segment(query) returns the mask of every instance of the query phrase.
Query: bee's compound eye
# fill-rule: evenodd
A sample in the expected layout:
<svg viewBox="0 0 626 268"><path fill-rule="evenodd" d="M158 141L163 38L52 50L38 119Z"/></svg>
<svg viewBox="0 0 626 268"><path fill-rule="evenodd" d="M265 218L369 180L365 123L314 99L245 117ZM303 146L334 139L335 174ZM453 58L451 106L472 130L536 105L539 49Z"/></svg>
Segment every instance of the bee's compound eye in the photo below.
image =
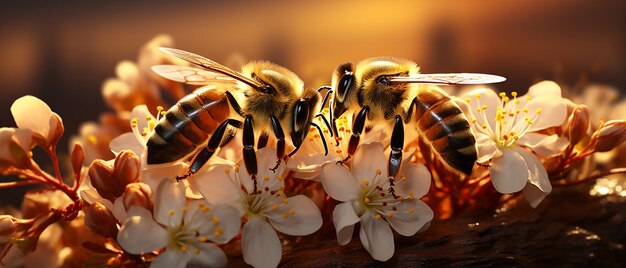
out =
<svg viewBox="0 0 626 268"><path fill-rule="evenodd" d="M354 75L351 71L346 71L341 77L338 82L337 85L336 93L337 95L338 101L343 101L348 91L351 87L354 81Z"/></svg>

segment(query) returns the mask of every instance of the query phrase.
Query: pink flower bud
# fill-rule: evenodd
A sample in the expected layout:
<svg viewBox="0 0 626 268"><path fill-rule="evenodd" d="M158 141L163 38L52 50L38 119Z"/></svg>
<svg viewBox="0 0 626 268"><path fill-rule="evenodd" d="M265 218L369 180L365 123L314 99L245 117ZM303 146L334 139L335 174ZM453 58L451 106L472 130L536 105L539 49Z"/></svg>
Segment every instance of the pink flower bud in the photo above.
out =
<svg viewBox="0 0 626 268"><path fill-rule="evenodd" d="M119 196L123 193L123 188L121 188L118 182L112 178L113 168L110 164L100 159L93 161L89 168L88 174L92 184L100 196L109 200L112 202Z"/></svg>
<svg viewBox="0 0 626 268"><path fill-rule="evenodd" d="M147 184L143 183L132 183L127 185L126 189L123 195L123 201L124 207L128 210L132 206L140 206L152 211L152 204L151 197L152 193L150 188Z"/></svg>
<svg viewBox="0 0 626 268"><path fill-rule="evenodd" d="M0 215L0 243L4 243L8 242L11 237L13 236L16 231L17 228L15 222L15 218L9 215Z"/></svg>
<svg viewBox="0 0 626 268"><path fill-rule="evenodd" d="M27 129L5 128L0 128L0 172L9 167L12 166L19 168L27 168L30 164L31 160L30 151L32 139L32 131Z"/></svg>
<svg viewBox="0 0 626 268"><path fill-rule="evenodd" d="M594 148L596 152L604 152L609 151L615 148L623 143L626 139L626 120L611 120L604 124L597 132L597 141Z"/></svg>
<svg viewBox="0 0 626 268"><path fill-rule="evenodd" d="M76 174L80 175L83 166L85 155L84 156L84 151L81 144L79 143L75 143L74 147L71 153L71 162L73 169L74 174Z"/></svg>
<svg viewBox="0 0 626 268"><path fill-rule="evenodd" d="M588 107L584 105L579 105L574 109L569 118L568 123L568 135L570 144L575 145L583 139L587 133L587 129L589 128L589 121L590 115Z"/></svg>
<svg viewBox="0 0 626 268"><path fill-rule="evenodd" d="M90 229L96 233L109 238L115 238L118 232L117 221L113 215L103 204L96 202L84 208L85 216L84 221L86 226Z"/></svg>
<svg viewBox="0 0 626 268"><path fill-rule="evenodd" d="M50 127L47 139L46 140L48 146L55 145L56 145L62 136L64 132L64 126L61 117L57 114L53 112L52 112L49 123Z"/></svg>
<svg viewBox="0 0 626 268"><path fill-rule="evenodd" d="M125 188L129 184L138 181L140 166L140 161L139 157L129 150L124 150L118 154L115 160L114 167L113 177L119 182L121 187Z"/></svg>

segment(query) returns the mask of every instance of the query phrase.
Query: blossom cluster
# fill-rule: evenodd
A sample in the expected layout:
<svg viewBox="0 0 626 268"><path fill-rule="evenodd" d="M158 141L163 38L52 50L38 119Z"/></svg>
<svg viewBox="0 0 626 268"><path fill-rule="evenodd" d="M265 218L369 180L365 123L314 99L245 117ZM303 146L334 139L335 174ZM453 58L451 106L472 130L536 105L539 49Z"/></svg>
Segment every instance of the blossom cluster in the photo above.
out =
<svg viewBox="0 0 626 268"><path fill-rule="evenodd" d="M337 119L338 136L333 137L329 130L312 129L297 153L276 163L275 141L270 140L267 147L256 150L258 173L253 179L243 162L241 141L237 138L219 149L206 165L187 179L176 180L190 169L189 158L155 166L146 163L146 143L169 106L165 96L176 99L190 92L179 84L162 79L150 71L150 66L170 62L155 48L172 45L169 37L160 35L143 47L137 62L123 61L117 67L117 77L106 81L102 89L104 99L114 112L104 113L99 122L86 123L71 140L68 159L57 157L57 145L64 131L62 119L46 103L32 96L19 97L10 109L17 127L0 127L0 173L11 180L0 183L0 188L38 185L25 195L21 211L6 209L0 219L0 267L89 265L175 267L192 265L218 267L227 265L229 258L241 258L254 267L277 267L288 243L308 243L295 237L324 234L320 229L333 229L338 245L350 244L358 226L359 242L374 260L385 261L394 256L394 236L413 236L418 232L427 230L433 220L448 218L465 211L495 209L508 202L518 202L523 197L531 207L538 207L554 187L573 185L626 172L622 166L626 136L626 102L615 97L609 105L585 94L607 94L611 89L588 89L581 95L548 80L535 84L524 94L500 92L484 87L461 89L451 93L469 121L476 140L478 160L471 175L464 175L446 166L422 140L415 129L406 128L402 162L397 176L389 177L390 129L376 127L364 133L354 155L346 161L353 118L346 116ZM51 171L41 167L33 157L35 147L41 148L52 161ZM62 169L61 159L70 163ZM315 123L325 125L319 116Z"/></svg>

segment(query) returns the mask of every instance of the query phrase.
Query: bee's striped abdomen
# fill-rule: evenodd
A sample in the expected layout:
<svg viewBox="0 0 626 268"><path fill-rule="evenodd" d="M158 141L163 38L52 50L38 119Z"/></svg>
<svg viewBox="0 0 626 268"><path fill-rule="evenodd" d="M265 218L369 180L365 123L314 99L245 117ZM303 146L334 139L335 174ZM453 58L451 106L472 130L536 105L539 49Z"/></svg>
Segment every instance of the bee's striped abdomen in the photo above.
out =
<svg viewBox="0 0 626 268"><path fill-rule="evenodd" d="M204 144L220 122L227 118L229 112L229 108L225 95L214 92L209 89L200 89L195 92L186 96L168 110L166 114L156 125L154 131L147 144L148 153L147 158L148 164L155 164L166 163L178 160L196 151L198 147Z"/></svg>
<svg viewBox="0 0 626 268"><path fill-rule="evenodd" d="M446 163L450 166L466 174L470 174L477 158L477 155L474 136L470 129L470 125L460 108L445 94L435 89L426 89L420 91L416 100L416 117L418 129L420 133L433 149L442 159Z"/></svg>

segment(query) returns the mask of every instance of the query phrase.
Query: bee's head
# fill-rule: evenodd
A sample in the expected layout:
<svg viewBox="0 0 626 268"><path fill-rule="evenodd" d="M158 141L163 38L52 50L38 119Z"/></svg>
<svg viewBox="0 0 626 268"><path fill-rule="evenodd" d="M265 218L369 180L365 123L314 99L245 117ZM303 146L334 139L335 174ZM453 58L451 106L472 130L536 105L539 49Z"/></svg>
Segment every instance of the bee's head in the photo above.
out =
<svg viewBox="0 0 626 268"><path fill-rule="evenodd" d="M254 61L243 66L242 73L247 76L262 83L265 86L258 88L243 91L246 97L245 106L246 113L252 114L253 116L267 118L274 116L277 118L283 118L289 113L288 108L294 100L297 100L304 90L304 83L299 77L289 70L281 66L265 61Z"/></svg>
<svg viewBox="0 0 626 268"><path fill-rule="evenodd" d="M355 80L355 68L353 64L348 62L338 66L333 73L332 82L333 97L331 101L330 106L333 118L339 118L356 99L358 94L357 89L357 84Z"/></svg>
<svg viewBox="0 0 626 268"><path fill-rule="evenodd" d="M393 92L394 91L404 91L409 84L403 83L391 83L388 78L400 76L406 76L419 73L419 68L416 63L402 58L390 57L372 57L359 62L356 68L357 71L355 75L358 86L361 90L368 91Z"/></svg>

